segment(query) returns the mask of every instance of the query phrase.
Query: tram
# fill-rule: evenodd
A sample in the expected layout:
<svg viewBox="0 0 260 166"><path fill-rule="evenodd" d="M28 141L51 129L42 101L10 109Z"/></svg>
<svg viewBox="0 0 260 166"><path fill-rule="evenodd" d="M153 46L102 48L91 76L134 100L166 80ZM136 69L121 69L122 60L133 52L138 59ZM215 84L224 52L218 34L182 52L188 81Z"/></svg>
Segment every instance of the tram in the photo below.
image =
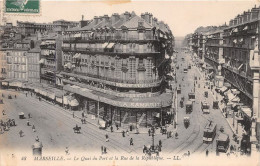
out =
<svg viewBox="0 0 260 166"><path fill-rule="evenodd" d="M211 121L208 123L207 124L204 129L203 138L203 143L212 143L216 135L216 130L217 126L216 123L215 123L212 121Z"/></svg>

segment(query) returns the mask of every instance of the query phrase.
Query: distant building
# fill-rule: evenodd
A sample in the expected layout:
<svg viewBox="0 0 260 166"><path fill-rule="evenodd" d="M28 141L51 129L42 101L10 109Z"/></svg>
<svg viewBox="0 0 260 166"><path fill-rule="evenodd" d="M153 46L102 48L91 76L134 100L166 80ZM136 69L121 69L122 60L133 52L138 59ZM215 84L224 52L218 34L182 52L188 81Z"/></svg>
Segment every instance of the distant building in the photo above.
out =
<svg viewBox="0 0 260 166"><path fill-rule="evenodd" d="M4 51L0 51L0 71L1 69L0 74L0 79L4 79L7 78L7 71L8 67L7 66L7 61L6 52Z"/></svg>

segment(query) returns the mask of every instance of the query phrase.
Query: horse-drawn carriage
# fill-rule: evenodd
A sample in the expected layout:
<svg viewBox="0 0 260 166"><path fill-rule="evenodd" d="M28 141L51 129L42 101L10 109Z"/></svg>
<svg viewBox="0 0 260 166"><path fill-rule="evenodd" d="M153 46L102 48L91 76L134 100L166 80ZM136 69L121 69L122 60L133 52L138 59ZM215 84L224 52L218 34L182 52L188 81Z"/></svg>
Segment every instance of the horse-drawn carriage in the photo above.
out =
<svg viewBox="0 0 260 166"><path fill-rule="evenodd" d="M204 93L204 97L208 98L208 91L205 91Z"/></svg>
<svg viewBox="0 0 260 166"><path fill-rule="evenodd" d="M1 100L0 98L0 104L3 104L4 103L2 98Z"/></svg>
<svg viewBox="0 0 260 166"><path fill-rule="evenodd" d="M213 109L218 109L219 108L218 101L213 101Z"/></svg>
<svg viewBox="0 0 260 166"><path fill-rule="evenodd" d="M177 94L181 94L181 87L178 87L177 90Z"/></svg>
<svg viewBox="0 0 260 166"><path fill-rule="evenodd" d="M188 99L192 101L195 101L195 93L194 92L190 92L188 95Z"/></svg>
<svg viewBox="0 0 260 166"><path fill-rule="evenodd" d="M190 118L188 117L184 117L184 124L185 128L188 128L190 124Z"/></svg>
<svg viewBox="0 0 260 166"><path fill-rule="evenodd" d="M180 101L180 107L183 108L184 104L184 97L182 97Z"/></svg>
<svg viewBox="0 0 260 166"><path fill-rule="evenodd" d="M80 133L81 127L80 127L76 125L77 126L73 128L75 134L76 133Z"/></svg>
<svg viewBox="0 0 260 166"><path fill-rule="evenodd" d="M8 99L12 99L12 97L9 93L8 98Z"/></svg>

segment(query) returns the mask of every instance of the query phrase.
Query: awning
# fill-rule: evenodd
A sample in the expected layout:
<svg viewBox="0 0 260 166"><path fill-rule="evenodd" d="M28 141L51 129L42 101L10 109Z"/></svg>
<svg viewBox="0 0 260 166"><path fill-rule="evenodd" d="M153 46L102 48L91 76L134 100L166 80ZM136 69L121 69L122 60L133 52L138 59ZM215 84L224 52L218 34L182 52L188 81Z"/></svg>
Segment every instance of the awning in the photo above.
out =
<svg viewBox="0 0 260 166"><path fill-rule="evenodd" d="M229 90L230 91L226 92L226 95L231 102L236 96Z"/></svg>
<svg viewBox="0 0 260 166"><path fill-rule="evenodd" d="M44 64L45 63L45 59L41 59L39 62L39 64Z"/></svg>
<svg viewBox="0 0 260 166"><path fill-rule="evenodd" d="M245 30L249 29L248 28L248 26L246 26L242 29Z"/></svg>
<svg viewBox="0 0 260 166"><path fill-rule="evenodd" d="M242 68L243 64L241 64L238 68L239 71L241 68Z"/></svg>
<svg viewBox="0 0 260 166"><path fill-rule="evenodd" d="M72 66L72 64L70 62L64 65L65 68L69 68L69 70Z"/></svg>
<svg viewBox="0 0 260 166"><path fill-rule="evenodd" d="M240 92L238 89L237 89L231 89L231 92L236 95L241 93Z"/></svg>
<svg viewBox="0 0 260 166"><path fill-rule="evenodd" d="M106 48L107 44L108 45L107 41L106 43L102 44L102 48Z"/></svg>
<svg viewBox="0 0 260 166"><path fill-rule="evenodd" d="M251 108L247 107L241 107L241 111L249 117L251 117L252 113L252 112Z"/></svg>
<svg viewBox="0 0 260 166"><path fill-rule="evenodd" d="M8 86L8 82L2 82L2 85Z"/></svg>
<svg viewBox="0 0 260 166"><path fill-rule="evenodd" d="M55 40L49 40L51 41L46 41L46 44L55 44Z"/></svg>
<svg viewBox="0 0 260 166"><path fill-rule="evenodd" d="M160 117L160 113L157 113L156 116L158 119Z"/></svg>
<svg viewBox="0 0 260 166"><path fill-rule="evenodd" d="M238 97L236 97L231 100L231 101L236 103L240 102L240 98Z"/></svg>
<svg viewBox="0 0 260 166"><path fill-rule="evenodd" d="M106 48L112 48L115 44L116 43L109 43Z"/></svg>
<svg viewBox="0 0 260 166"><path fill-rule="evenodd" d="M49 92L47 96L48 97L53 100L55 99L55 95L56 94L52 93Z"/></svg>
<svg viewBox="0 0 260 166"><path fill-rule="evenodd" d="M76 80L74 77L70 77L69 80L73 81L77 81Z"/></svg>
<svg viewBox="0 0 260 166"><path fill-rule="evenodd" d="M73 99L73 100L69 102L69 105L75 107L73 106L78 106L79 104L79 102L75 99Z"/></svg>
<svg viewBox="0 0 260 166"><path fill-rule="evenodd" d="M45 45L47 43L43 41L43 43L42 41L40 45Z"/></svg>
<svg viewBox="0 0 260 166"><path fill-rule="evenodd" d="M225 92L228 88L225 86L224 86L221 88L220 89L221 92Z"/></svg>
<svg viewBox="0 0 260 166"><path fill-rule="evenodd" d="M207 76L211 76L214 72L212 72Z"/></svg>
<svg viewBox="0 0 260 166"><path fill-rule="evenodd" d="M77 34L75 34L74 37L81 37L81 34L79 33Z"/></svg>
<svg viewBox="0 0 260 166"><path fill-rule="evenodd" d="M56 97L56 101L62 104L62 98Z"/></svg>

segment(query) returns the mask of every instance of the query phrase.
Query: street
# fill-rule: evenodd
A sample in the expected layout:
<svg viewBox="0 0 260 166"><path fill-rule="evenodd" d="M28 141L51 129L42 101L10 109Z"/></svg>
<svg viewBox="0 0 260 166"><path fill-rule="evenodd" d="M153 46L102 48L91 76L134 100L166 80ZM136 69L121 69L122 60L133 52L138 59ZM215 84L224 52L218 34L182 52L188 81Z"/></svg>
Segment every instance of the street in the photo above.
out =
<svg viewBox="0 0 260 166"><path fill-rule="evenodd" d="M19 93L9 90L1 90L1 93L8 94L17 94L17 98L10 99L4 98L3 108L6 112L3 118L15 119L17 126L9 128L11 129L0 135L0 142L4 140L5 144L1 144L1 148L7 149L13 152L21 149L31 151L31 147L37 136L43 144L43 152L51 152L54 150L63 154L66 147L69 147L70 153L76 153L80 151L84 152L101 153L100 146L106 146L108 153L117 153L126 152L130 154L141 154L143 146L152 145L152 137L147 134L138 134L130 133L130 136L122 137L122 133L114 132L113 133L99 129L95 126L90 124L81 124L80 118L74 118L68 110L63 110L60 106L54 105L45 101L39 101L34 94L32 97L29 93L26 98L25 92ZM217 136L222 125L226 133L232 138L232 131L219 110L212 109L213 96L209 92L209 97L205 99L210 105L210 114L202 114L200 102L205 100L204 90L211 91L207 87L204 89L204 80L199 71L194 65L187 73L183 73L184 64L191 63L190 55L180 51L177 56L179 69L176 73L177 77L177 83L174 87L181 85L181 94L178 94L178 113L177 130L173 131L178 133L178 139L172 138L167 139L167 135L155 134L155 145L160 139L162 142L162 153L176 154L181 155L188 152L199 154L204 153L206 149L215 154L216 143L214 139L213 144L207 144L203 143L203 130L208 121L212 120L217 123ZM181 108L179 104L181 97L185 97L184 106L188 98L188 93L192 91L194 87L194 75L201 78L198 82L200 88L196 85L195 91L196 99L195 104L193 104L193 110L191 114L186 114L185 107ZM190 117L190 126L186 129L183 122L184 117ZM76 124L81 127L81 133L77 134L72 131ZM26 119L19 119L17 115L21 112L25 113ZM31 126L27 126L28 112L33 117L29 119ZM130 138L133 138L134 144L133 146L128 145ZM109 142L105 142L105 134L109 134ZM20 129L24 132L24 136L20 138L19 133ZM32 125L36 127L36 132L32 132ZM181 61L183 56L186 61Z"/></svg>

